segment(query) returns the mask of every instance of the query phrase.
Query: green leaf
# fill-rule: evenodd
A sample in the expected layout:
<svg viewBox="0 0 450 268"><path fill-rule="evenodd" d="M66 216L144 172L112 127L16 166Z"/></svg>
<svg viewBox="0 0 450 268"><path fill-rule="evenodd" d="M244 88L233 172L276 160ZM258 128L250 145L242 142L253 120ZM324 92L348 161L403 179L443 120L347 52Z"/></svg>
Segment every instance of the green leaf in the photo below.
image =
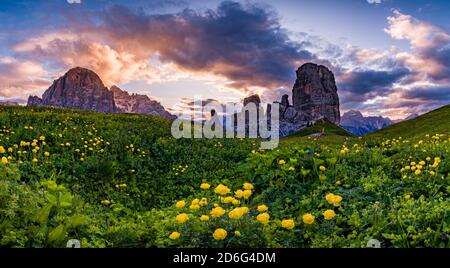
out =
<svg viewBox="0 0 450 268"><path fill-rule="evenodd" d="M63 223L55 228L49 233L48 238L49 242L53 242L62 240L65 236L65 229Z"/></svg>

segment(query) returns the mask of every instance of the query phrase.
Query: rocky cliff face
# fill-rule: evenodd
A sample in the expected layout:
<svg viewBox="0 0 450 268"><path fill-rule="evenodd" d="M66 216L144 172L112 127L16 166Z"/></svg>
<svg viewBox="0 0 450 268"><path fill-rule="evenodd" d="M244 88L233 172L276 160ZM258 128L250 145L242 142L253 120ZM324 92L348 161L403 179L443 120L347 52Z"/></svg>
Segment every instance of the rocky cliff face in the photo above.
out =
<svg viewBox="0 0 450 268"><path fill-rule="evenodd" d="M127 91L122 90L116 86L112 86L110 90L113 92L115 104L118 112L129 113L133 113L151 115L160 116L168 118L174 118L174 116L165 110L163 106L159 102L150 99L147 95L133 94L130 95Z"/></svg>
<svg viewBox="0 0 450 268"><path fill-rule="evenodd" d="M94 72L84 68L77 67L70 70L63 76L53 82L53 84L46 90L41 98L34 96L29 97L27 106L43 106L73 108L108 113L122 112L127 113L134 113L160 116L170 118L174 118L174 116L167 112L159 102L152 100L147 95L131 94L115 86L109 90L103 83L98 75Z"/></svg>
<svg viewBox="0 0 450 268"><path fill-rule="evenodd" d="M379 116L374 116L364 117L359 111L351 110L343 114L341 121L341 126L345 129L351 132L356 135L361 136L368 133L381 129L390 125L394 123L393 121L388 118L386 118Z"/></svg>
<svg viewBox="0 0 450 268"><path fill-rule="evenodd" d="M289 104L288 94L283 96L280 105L280 135L285 136L293 133L312 124L319 119L324 118L336 124L340 122L339 100L334 76L332 72L324 66L311 63L306 63L296 70L297 78L293 87L292 94L293 104Z"/></svg>
<svg viewBox="0 0 450 268"><path fill-rule="evenodd" d="M297 70L297 78L293 87L292 95L293 97L293 106L295 110L302 113L305 120L314 121L319 118L323 117L336 124L340 123L339 100L334 75L327 67L310 63L306 63Z"/></svg>
<svg viewBox="0 0 450 268"><path fill-rule="evenodd" d="M29 96L28 105L49 106L56 107L73 108L87 110L92 110L100 112L111 113L115 112L116 110L113 94L103 83L97 74L90 70L78 67L70 70L63 76L53 82L53 83L44 93L41 99L35 96Z"/></svg>

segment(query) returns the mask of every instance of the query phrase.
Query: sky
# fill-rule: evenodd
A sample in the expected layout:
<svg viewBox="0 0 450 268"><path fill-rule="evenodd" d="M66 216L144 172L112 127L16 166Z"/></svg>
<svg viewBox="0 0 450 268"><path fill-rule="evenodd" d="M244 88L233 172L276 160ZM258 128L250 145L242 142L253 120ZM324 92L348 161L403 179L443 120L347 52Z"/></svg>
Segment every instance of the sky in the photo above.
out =
<svg viewBox="0 0 450 268"><path fill-rule="evenodd" d="M250 94L259 94L264 102L280 101L282 94L291 94L296 69L304 63L311 62L327 66L335 74L342 113L351 109L359 110L365 115L388 116L392 119L400 119L414 113L422 113L450 103L450 2L445 0L262 0L258 1L182 0L34 0L0 0L0 100L10 100L25 103L29 95L41 95L52 82L71 68L78 66L88 68L96 72L108 87L115 85L134 93L146 94L159 101L171 112L182 110L194 97L217 102L239 102Z"/></svg>

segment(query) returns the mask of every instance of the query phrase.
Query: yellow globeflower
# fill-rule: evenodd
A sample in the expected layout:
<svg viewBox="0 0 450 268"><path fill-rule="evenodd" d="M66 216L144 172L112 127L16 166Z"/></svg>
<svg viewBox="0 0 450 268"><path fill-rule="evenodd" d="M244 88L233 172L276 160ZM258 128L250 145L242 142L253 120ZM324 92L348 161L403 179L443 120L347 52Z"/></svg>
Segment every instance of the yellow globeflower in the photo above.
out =
<svg viewBox="0 0 450 268"><path fill-rule="evenodd" d="M187 203L183 200L182 200L180 201L179 201L175 204L176 208L181 208L185 206L186 204Z"/></svg>
<svg viewBox="0 0 450 268"><path fill-rule="evenodd" d="M219 228L215 230L213 234L213 238L216 240L223 240L225 239L227 235L227 231L226 230L222 228Z"/></svg>
<svg viewBox="0 0 450 268"><path fill-rule="evenodd" d="M49 152L44 152L44 156L48 157L50 154Z"/></svg>
<svg viewBox="0 0 450 268"><path fill-rule="evenodd" d="M285 219L281 221L281 226L286 229L291 230L295 227L295 223L294 220L290 219Z"/></svg>
<svg viewBox="0 0 450 268"><path fill-rule="evenodd" d="M321 166L319 167L320 171L325 171L327 169L323 166Z"/></svg>
<svg viewBox="0 0 450 268"><path fill-rule="evenodd" d="M284 165L285 164L285 160L279 160L278 164L279 162L279 165Z"/></svg>
<svg viewBox="0 0 450 268"><path fill-rule="evenodd" d="M268 224L270 217L271 216L267 213L262 213L256 216L258 217L256 218L258 222L261 222L259 223L266 225L264 224Z"/></svg>
<svg viewBox="0 0 450 268"><path fill-rule="evenodd" d="M202 198L199 203L200 206L204 206L208 204L208 202L206 198Z"/></svg>
<svg viewBox="0 0 450 268"><path fill-rule="evenodd" d="M302 219L304 223L309 225L314 223L315 218L312 214L308 213L307 213L303 215L302 218Z"/></svg>
<svg viewBox="0 0 450 268"><path fill-rule="evenodd" d="M234 201L232 200L236 200L231 196L226 196L228 197L221 198L221 202L227 204L227 203L231 203Z"/></svg>
<svg viewBox="0 0 450 268"><path fill-rule="evenodd" d="M200 186L201 189L205 190L210 189L210 184L206 183L202 183Z"/></svg>
<svg viewBox="0 0 450 268"><path fill-rule="evenodd" d="M252 195L252 190L244 190L243 192L243 196L246 200L247 199Z"/></svg>
<svg viewBox="0 0 450 268"><path fill-rule="evenodd" d="M254 188L252 184L250 183L244 183L243 186L244 189L247 190L252 190Z"/></svg>
<svg viewBox="0 0 450 268"><path fill-rule="evenodd" d="M207 215L202 215L200 218L201 221L209 221L209 216Z"/></svg>
<svg viewBox="0 0 450 268"><path fill-rule="evenodd" d="M236 237L240 237L241 235L242 234L238 231L235 231L234 233Z"/></svg>
<svg viewBox="0 0 450 268"><path fill-rule="evenodd" d="M334 194L330 193L328 194L327 194L325 198L326 198L326 200L329 204L333 204L334 198Z"/></svg>
<svg viewBox="0 0 450 268"><path fill-rule="evenodd" d="M224 215L225 214L225 210L223 208L219 207L216 207L212 209L210 213L212 216L218 218L216 217L220 217Z"/></svg>
<svg viewBox="0 0 450 268"><path fill-rule="evenodd" d="M334 210L326 210L323 214L323 215L326 220L330 220L335 217L336 214L335 214Z"/></svg>
<svg viewBox="0 0 450 268"><path fill-rule="evenodd" d="M6 157L2 157L1 160L2 164L4 165L8 164L8 159Z"/></svg>
<svg viewBox="0 0 450 268"><path fill-rule="evenodd" d="M238 198L242 198L244 193L244 191L240 189L236 191L235 192L235 197Z"/></svg>
<svg viewBox="0 0 450 268"><path fill-rule="evenodd" d="M188 221L189 220L189 216L185 213L183 213L176 216L176 221L180 224L182 224Z"/></svg>
<svg viewBox="0 0 450 268"><path fill-rule="evenodd" d="M197 199L195 199L191 201L191 205L198 205L200 201L200 200L196 198Z"/></svg>
<svg viewBox="0 0 450 268"><path fill-rule="evenodd" d="M200 205L198 204L192 204L188 207L192 210L198 210L200 207Z"/></svg>
<svg viewBox="0 0 450 268"><path fill-rule="evenodd" d="M219 194L220 195L225 195L229 193L230 191L230 189L226 186L222 184L219 184L215 189L215 193Z"/></svg>
<svg viewBox="0 0 450 268"><path fill-rule="evenodd" d="M0 152L1 154L5 153L5 150L3 146L0 146Z"/></svg>
<svg viewBox="0 0 450 268"><path fill-rule="evenodd" d="M418 163L422 166L426 165L426 162L425 161L421 161Z"/></svg>
<svg viewBox="0 0 450 268"><path fill-rule="evenodd" d="M176 232L172 232L169 237L171 240L175 240L179 238L180 237L180 233L175 231Z"/></svg>
<svg viewBox="0 0 450 268"><path fill-rule="evenodd" d="M264 212L268 210L268 207L267 206L263 204L264 205L259 205L257 208L258 211L260 212Z"/></svg>
<svg viewBox="0 0 450 268"><path fill-rule="evenodd" d="M235 198L232 202L233 205L239 205L240 203L240 201L236 199Z"/></svg>
<svg viewBox="0 0 450 268"><path fill-rule="evenodd" d="M228 213L229 218L234 219L239 219L245 214L245 210L240 207L236 208L232 210Z"/></svg>
<svg viewBox="0 0 450 268"><path fill-rule="evenodd" d="M421 170L419 169L418 168L415 172L416 175L420 175L421 174Z"/></svg>

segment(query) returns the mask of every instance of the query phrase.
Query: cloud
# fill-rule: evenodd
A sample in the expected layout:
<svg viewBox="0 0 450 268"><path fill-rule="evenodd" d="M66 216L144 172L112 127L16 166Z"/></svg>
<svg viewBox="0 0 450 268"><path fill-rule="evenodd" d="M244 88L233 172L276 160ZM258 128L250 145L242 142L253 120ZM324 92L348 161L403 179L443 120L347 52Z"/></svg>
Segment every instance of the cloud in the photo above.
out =
<svg viewBox="0 0 450 268"><path fill-rule="evenodd" d="M151 80L152 74L158 75L148 60L156 56L161 65L172 64L180 71L190 72L199 75L208 73L229 79L228 87L251 92L259 87L274 88L291 84L294 78L295 70L302 62L314 60L314 56L300 45L291 41L286 32L279 24L277 16L272 12L253 4L243 4L227 1L221 3L216 10L209 10L202 12L187 9L177 14L153 15L120 6L115 6L96 14L97 22L87 26L82 23L72 22L69 33L54 32L38 38L31 38L17 45L16 51L64 65L69 66L83 62L95 71L102 73L102 77L115 83L129 79L141 78Z"/></svg>
<svg viewBox="0 0 450 268"><path fill-rule="evenodd" d="M68 0L66 1L70 4L81 4L82 0Z"/></svg>
<svg viewBox="0 0 450 268"><path fill-rule="evenodd" d="M393 38L400 40L407 40L411 46L411 52L403 52L397 54L397 59L403 63L416 73L416 80L421 79L428 79L438 83L450 83L449 79L450 75L450 34L436 26L426 22L420 21L413 17L402 13L398 10L394 10L394 15L388 18L389 27L384 30Z"/></svg>
<svg viewBox="0 0 450 268"><path fill-rule="evenodd" d="M49 75L40 64L32 61L22 61L9 57L0 57L0 96L3 97L10 98L17 97L19 91L22 97L28 94L32 94L46 87L49 83L48 79Z"/></svg>
<svg viewBox="0 0 450 268"><path fill-rule="evenodd" d="M382 2L382 0L368 0L366 1L370 4L381 4Z"/></svg>

